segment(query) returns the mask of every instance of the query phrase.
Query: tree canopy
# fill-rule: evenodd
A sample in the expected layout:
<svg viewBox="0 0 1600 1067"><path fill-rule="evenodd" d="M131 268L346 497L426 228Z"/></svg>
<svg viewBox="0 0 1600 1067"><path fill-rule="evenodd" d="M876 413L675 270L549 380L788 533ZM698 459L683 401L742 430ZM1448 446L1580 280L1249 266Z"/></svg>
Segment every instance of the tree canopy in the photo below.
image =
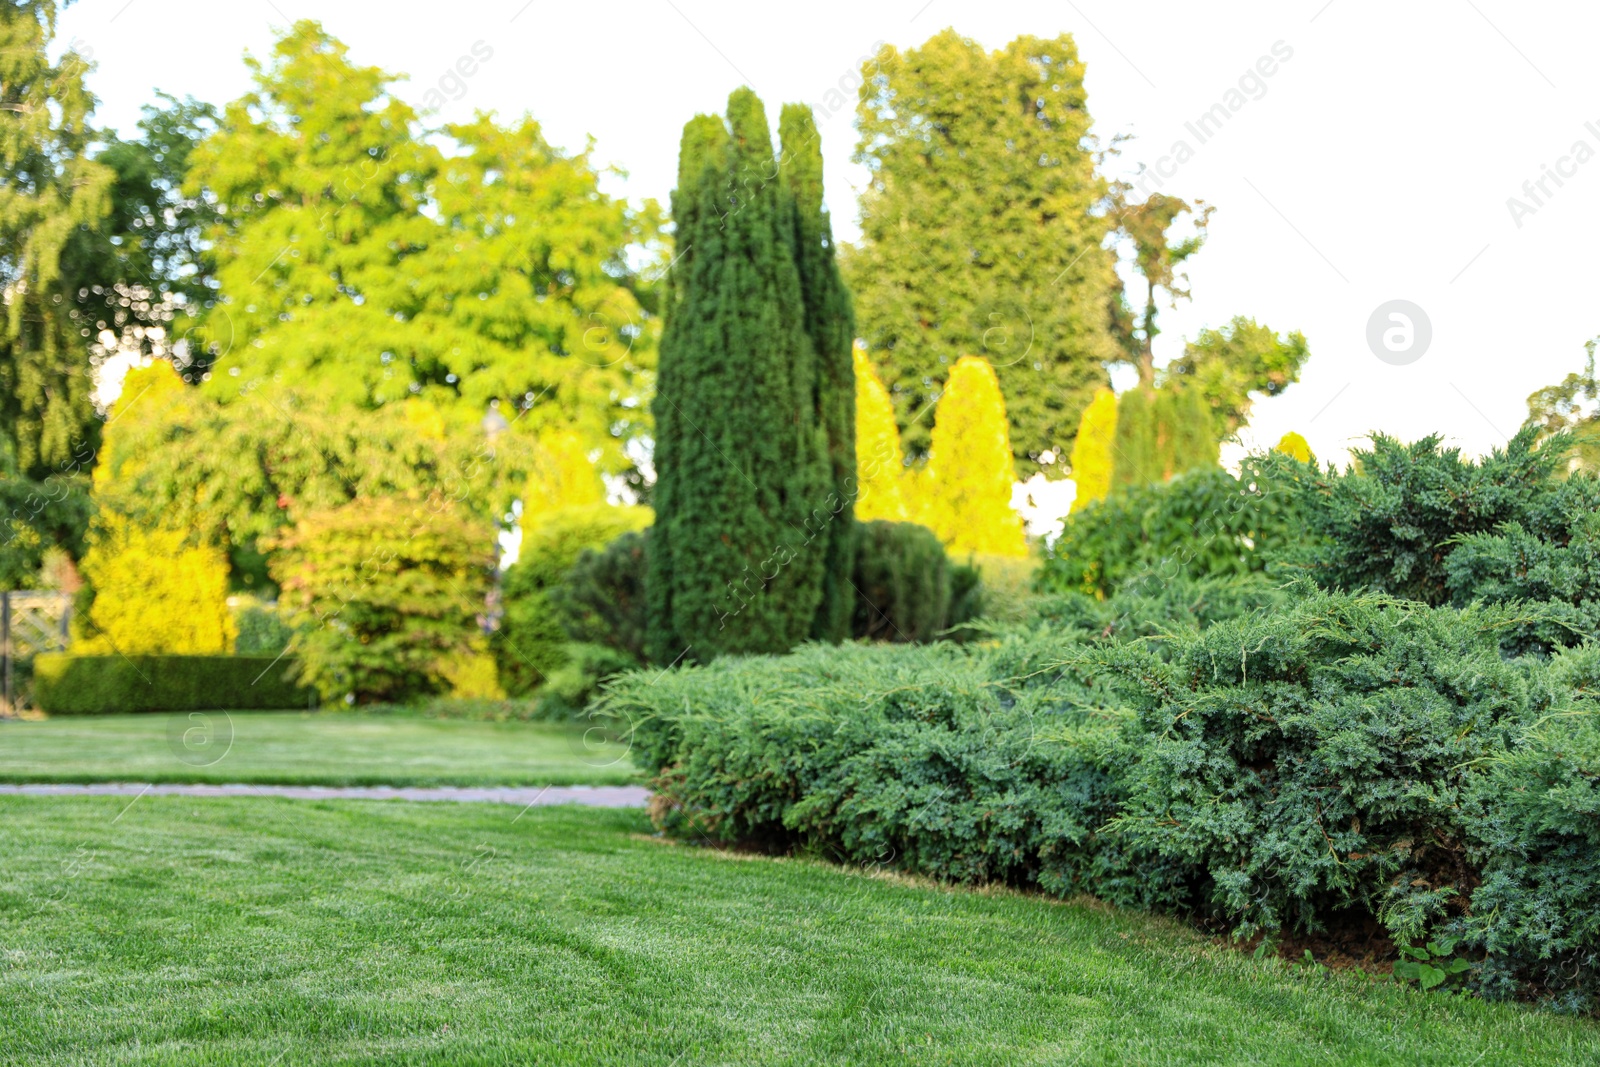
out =
<svg viewBox="0 0 1600 1067"><path fill-rule="evenodd" d="M1103 244L1112 230L1108 184L1097 174L1082 64L1072 37L1021 37L994 53L949 29L905 52L887 45L867 67L857 116L861 138L855 157L871 174L861 200L862 239L843 257L863 335L893 396L908 453L925 457L931 441L927 410L962 355L981 355L995 368L1004 394L1016 464L1022 476L1065 460L1083 408L1109 379L1103 364L1121 358L1111 327L1111 308L1120 295L1113 255Z"/></svg>
<svg viewBox="0 0 1600 1067"><path fill-rule="evenodd" d="M531 117L503 125L487 114L440 129L450 148L440 148L409 106L391 93L392 75L349 62L346 47L313 22L301 21L275 45L270 61L248 60L257 88L226 108L219 131L196 148L185 190L214 197L219 213L211 252L224 298L206 322L209 340L233 345L206 388L225 402L260 389L274 396L313 392L325 401L369 409L418 397L438 409L450 431L474 430L496 404L513 435L537 436L551 427L576 429L610 471L629 466L622 447L647 429L642 398L653 366L656 325L639 300L640 280L626 262L627 247L655 236L654 207L639 213L601 193L586 154L568 155L550 145Z"/></svg>

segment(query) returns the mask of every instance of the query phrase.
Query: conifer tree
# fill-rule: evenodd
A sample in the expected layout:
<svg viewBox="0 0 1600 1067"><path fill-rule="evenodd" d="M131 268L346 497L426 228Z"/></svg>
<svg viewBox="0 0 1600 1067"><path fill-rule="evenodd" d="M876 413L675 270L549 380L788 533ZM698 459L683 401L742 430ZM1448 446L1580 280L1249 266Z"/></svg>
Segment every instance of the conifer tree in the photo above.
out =
<svg viewBox="0 0 1600 1067"><path fill-rule="evenodd" d="M1295 431L1289 431L1283 435L1274 447L1274 451L1283 453L1302 463L1312 463L1314 459L1308 443L1304 437Z"/></svg>
<svg viewBox="0 0 1600 1067"><path fill-rule="evenodd" d="M1215 465L1219 454L1218 442L1211 432L1211 415L1204 399L1198 391L1169 385L1156 390L1156 420L1158 447L1159 480L1166 480L1191 469Z"/></svg>
<svg viewBox="0 0 1600 1067"><path fill-rule="evenodd" d="M1113 484L1118 488L1148 484L1160 479L1154 391L1140 385L1123 392L1118 400Z"/></svg>
<svg viewBox="0 0 1600 1067"><path fill-rule="evenodd" d="M907 521L908 513L904 493L904 463L892 401L868 356L864 345L856 344L854 350L857 480L856 517L863 522L873 520Z"/></svg>
<svg viewBox="0 0 1600 1067"><path fill-rule="evenodd" d="M109 213L113 171L87 156L94 134L87 123L95 101L84 85L85 61L69 48L55 64L46 55L56 26L57 4L51 0L30 0L0 7L0 111L6 116L0 138L0 281L5 306L0 328L0 425L20 475L30 478L77 471L93 457L100 424L91 400L92 384L88 345L95 332L120 323L97 320L75 321L83 279L63 273L63 253L71 237L82 228L98 228Z"/></svg>
<svg viewBox="0 0 1600 1067"><path fill-rule="evenodd" d="M1115 448L1118 419L1116 396L1110 389L1101 389L1085 410L1071 453L1071 467L1076 489L1071 511L1077 511L1095 501L1103 499L1111 489L1115 465Z"/></svg>
<svg viewBox="0 0 1600 1067"><path fill-rule="evenodd" d="M680 254L671 278L654 411L656 419L657 517L649 542L649 648L652 659L665 664L685 656L702 662L722 653L785 651L811 635L822 598L827 542L813 514L824 511L830 477L828 432L817 416L816 348L806 332L806 305L795 254L794 199L780 180L763 105L751 90L742 87L729 97L727 119L700 115L686 124L681 144L679 181L672 200Z"/></svg>
<svg viewBox="0 0 1600 1067"><path fill-rule="evenodd" d="M830 484L823 511L812 521L824 524L825 562L822 597L812 636L837 642L848 637L857 594L851 582L857 538L853 534L856 459L854 367L851 351L854 333L853 307L837 263L829 213L823 205L823 169L819 135L809 106L787 103L780 114L780 174L794 205L794 251L805 307L805 328L814 350L813 404L817 421L826 434Z"/></svg>
<svg viewBox="0 0 1600 1067"><path fill-rule="evenodd" d="M1216 464L1220 450L1211 430L1211 416L1203 396L1197 391L1170 384L1155 389L1137 385L1124 393L1118 403L1114 484L1118 486L1138 486L1161 482L1189 470Z"/></svg>
<svg viewBox="0 0 1600 1067"><path fill-rule="evenodd" d="M1098 173L1082 63L1073 38L1021 36L995 52L952 30L944 30L916 48L884 47L865 70L856 122L861 135L855 158L868 167L869 179L861 198L861 239L850 247L844 263L862 332L894 394L907 452L919 460L929 452L926 406L944 389L952 358L963 351L984 356L994 365L1004 390L1017 469L1027 476L1069 445L1084 406L1109 381L1103 364L1119 357L1109 311L1120 295L1113 253L1103 245L1116 223L1106 210L1112 188Z"/></svg>
<svg viewBox="0 0 1600 1067"><path fill-rule="evenodd" d="M1026 542L1020 517L1010 506L1015 474L1004 401L996 374L984 359L965 355L952 367L936 411L925 482L930 496L926 512L929 525L951 551L1014 556L1026 556Z"/></svg>

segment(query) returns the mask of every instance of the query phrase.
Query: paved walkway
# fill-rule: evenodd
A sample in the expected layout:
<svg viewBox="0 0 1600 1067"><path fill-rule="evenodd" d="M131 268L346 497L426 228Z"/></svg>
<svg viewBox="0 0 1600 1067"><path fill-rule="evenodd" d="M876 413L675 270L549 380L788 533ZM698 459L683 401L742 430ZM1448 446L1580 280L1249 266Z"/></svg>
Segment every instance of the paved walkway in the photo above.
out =
<svg viewBox="0 0 1600 1067"><path fill-rule="evenodd" d="M609 808L645 807L650 793L641 786L463 787L352 787L228 784L160 784L120 783L82 784L0 784L0 795L103 796L172 795L190 797L256 796L307 799L352 799L505 803L524 807L569 804Z"/></svg>

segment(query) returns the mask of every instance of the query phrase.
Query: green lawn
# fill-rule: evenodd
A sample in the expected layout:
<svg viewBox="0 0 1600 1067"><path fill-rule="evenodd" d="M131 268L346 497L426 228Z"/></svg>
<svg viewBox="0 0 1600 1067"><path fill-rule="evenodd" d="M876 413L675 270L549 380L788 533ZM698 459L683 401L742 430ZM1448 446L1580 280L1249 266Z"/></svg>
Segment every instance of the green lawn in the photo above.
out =
<svg viewBox="0 0 1600 1067"><path fill-rule="evenodd" d="M542 723L447 720L404 715L285 712L214 712L194 718L182 713L58 718L40 722L0 721L0 782L146 781L159 783L210 782L339 785L532 785L619 784L640 780L623 745L610 744L573 726Z"/></svg>
<svg viewBox="0 0 1600 1067"><path fill-rule="evenodd" d="M321 1063L446 1064L1091 1064L1176 1063L1593 1064L1600 1060L1600 1024L1257 962L1159 919L1022 895L953 890L811 862L724 854L654 840L642 813L491 805L248 799L0 797L0 1064L300 1064Z"/></svg>

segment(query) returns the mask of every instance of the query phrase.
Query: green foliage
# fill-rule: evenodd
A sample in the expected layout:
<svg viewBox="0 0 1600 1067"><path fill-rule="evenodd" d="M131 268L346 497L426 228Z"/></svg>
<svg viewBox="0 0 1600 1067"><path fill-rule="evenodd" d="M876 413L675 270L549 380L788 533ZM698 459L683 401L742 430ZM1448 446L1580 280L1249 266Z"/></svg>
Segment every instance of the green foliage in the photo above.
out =
<svg viewBox="0 0 1600 1067"><path fill-rule="evenodd" d="M852 632L857 637L896 642L924 642L934 640L951 622L952 576L946 553L938 537L929 528L913 523L876 520L855 525L857 538L854 583L857 596Z"/></svg>
<svg viewBox="0 0 1600 1067"><path fill-rule="evenodd" d="M260 393L224 406L196 389L169 395L152 393L128 398L134 405L120 419L95 477L111 484L99 494L101 504L143 526L170 523L228 548L234 584L263 594L272 587L266 561L266 542L298 517L369 497L437 494L488 520L493 485L504 482L511 462L506 446L487 452L480 441L438 438L417 432L404 404L372 412L353 411L314 397L279 404Z"/></svg>
<svg viewBox="0 0 1600 1067"><path fill-rule="evenodd" d="M278 538L270 565L297 634L292 648L300 660L300 678L327 698L359 702L398 701L450 690L452 675L464 662L487 654L477 617L483 612L494 562L494 529L459 513L443 501L411 501L390 497L363 500L306 516Z"/></svg>
<svg viewBox="0 0 1600 1067"><path fill-rule="evenodd" d="M33 691L36 704L51 715L173 711L303 708L315 700L315 694L295 680L297 664L293 657L276 658L270 655L86 655L48 652L33 658Z"/></svg>
<svg viewBox="0 0 1600 1067"><path fill-rule="evenodd" d="M531 117L503 126L486 115L431 131L392 93L389 73L351 63L345 46L312 21L299 21L276 43L267 62L249 59L255 90L228 106L218 132L196 148L185 190L215 199L224 213L209 235L224 302L206 319L207 340L232 344L227 373L213 376L207 390L226 401L263 390L278 403L312 394L343 407L372 408L420 396L442 413L448 433L474 436L493 400L507 412L506 440L533 441L548 428L575 429L611 472L630 466L622 446L645 431L640 395L654 356L654 323L641 306L626 248L654 236L655 208L638 213L598 190L599 175L585 154L567 155L549 144ZM522 487L511 479L497 511Z"/></svg>
<svg viewBox="0 0 1600 1067"><path fill-rule="evenodd" d="M234 615L236 629L235 650L239 655L274 655L286 649L293 636L293 632L276 610L252 599L237 608Z"/></svg>
<svg viewBox="0 0 1600 1067"><path fill-rule="evenodd" d="M1527 398L1528 416L1525 425L1536 427L1541 439L1553 434L1565 434L1570 449L1569 461L1576 468L1593 472L1600 471L1600 406L1595 405L1600 396L1600 381L1596 377L1595 356L1600 337L1585 343L1587 359L1584 371L1568 374L1560 383L1542 388Z"/></svg>
<svg viewBox="0 0 1600 1067"><path fill-rule="evenodd" d="M1436 610L1372 595L1310 594L1283 611L1214 625L1179 645L1169 664L1125 645L1115 661L1136 686L1141 726L1149 743L1131 776L1129 805L1119 824L1136 842L1205 870L1207 904L1244 934L1287 927L1316 930L1336 912L1351 908L1378 916L1397 939L1411 941L1463 911L1475 882L1458 810L1480 762L1504 754L1526 725L1561 704L1558 690L1539 667L1501 659L1497 633L1517 620L1511 609Z"/></svg>
<svg viewBox="0 0 1600 1067"><path fill-rule="evenodd" d="M1043 634L983 648L950 645L807 647L788 657L727 659L705 667L669 671L654 684L648 671L615 681L600 707L635 723L634 759L654 774L656 823L677 836L798 848L850 862L910 870L961 882L1003 881L1064 894L1091 892L1118 903L1173 904L1184 896L1171 867L1124 850L1099 832L1121 803L1120 770L1129 759L1121 712L1093 710L1109 705L1105 690L1075 670L1059 667L1060 639Z"/></svg>
<svg viewBox="0 0 1600 1067"><path fill-rule="evenodd" d="M627 532L599 548L585 548L561 580L547 595L563 630L573 641L605 647L640 664L644 663L647 632L647 597L646 590L649 529Z"/></svg>
<svg viewBox="0 0 1600 1067"><path fill-rule="evenodd" d="M1453 955L1457 940L1449 937L1442 937L1437 941L1430 941L1423 945L1400 945L1397 950L1403 958L1394 964L1392 972L1397 981L1416 982L1424 991L1444 986L1457 989L1464 984L1466 975L1472 968L1471 961Z"/></svg>
<svg viewBox="0 0 1600 1067"><path fill-rule="evenodd" d="M20 475L32 480L78 473L94 453L100 424L91 400L92 382L87 341L91 328L76 321L80 288L99 279L82 275L64 253L74 230L101 228L110 210L114 171L88 157L95 133L88 124L94 101L84 82L88 64L70 47L54 62L47 56L55 34L58 4L51 0L27 0L0 7L0 74L6 118L0 136L0 289L5 292L6 317L0 327L0 431Z"/></svg>
<svg viewBox="0 0 1600 1067"><path fill-rule="evenodd" d="M216 203L206 196L185 194L182 187L194 146L215 130L219 118L212 105L157 93L164 106L145 105L138 140L124 141L109 132L95 161L114 172L109 214L99 227L74 230L62 254L64 272L79 279L79 305L69 312L94 364L111 365L106 372L147 359L172 361L187 381L199 382L223 347L196 343L194 324L216 302L216 280L205 258L205 234L221 220Z"/></svg>
<svg viewBox="0 0 1600 1067"><path fill-rule="evenodd" d="M727 118L699 115L684 127L673 209L679 253L671 279L654 410L657 428L654 461L658 475L653 498L657 512L649 551L650 658L666 664L685 654L702 661L729 652L785 651L812 634L824 599L826 571L842 557L828 549L848 499L832 494L829 428L819 417L819 395L831 387L816 365L820 339L807 335L808 312L795 243L795 199L774 158L765 110L753 92L740 88L729 97Z"/></svg>
<svg viewBox="0 0 1600 1067"><path fill-rule="evenodd" d="M1185 346L1184 354L1164 367L1165 382L1202 396L1209 415L1212 438L1219 442L1232 436L1248 419L1255 393L1273 398L1299 380L1300 373L1310 354L1305 336L1297 331L1284 337L1246 317L1238 316L1220 330L1205 329Z"/></svg>
<svg viewBox="0 0 1600 1067"><path fill-rule="evenodd" d="M825 540L822 595L811 637L835 642L849 636L856 594L850 586L854 546L854 503L857 496L856 391L853 348L855 321L851 298L840 275L829 214L823 204L823 164L819 135L809 106L786 103L780 115L780 176L794 202L794 251L805 308L805 329L813 344L815 362L812 395L816 421L826 435L831 517L822 536Z"/></svg>
<svg viewBox="0 0 1600 1067"><path fill-rule="evenodd" d="M1126 390L1118 399L1114 450L1113 489L1143 486L1162 481L1155 392L1142 386Z"/></svg>
<svg viewBox="0 0 1600 1067"><path fill-rule="evenodd" d="M515 696L533 691L568 660L568 637L551 597L584 551L605 546L626 532L639 530L651 523L651 510L640 507L615 507L603 504L562 509L540 516L527 516L518 561L505 570L501 591L504 614L493 644L503 686Z"/></svg>
<svg viewBox="0 0 1600 1067"><path fill-rule="evenodd" d="M1119 295L1112 253L1102 247L1114 224L1105 209L1110 187L1097 173L1081 60L1072 37L1020 37L995 53L947 29L912 50L886 46L864 70L857 123L861 136L855 158L870 174L861 202L861 240L843 260L863 332L894 398L908 453L919 459L930 450L929 428L921 417L943 390L954 356L979 355L996 367L1003 390L1017 470L1025 479L1041 467L1043 452L1067 455L1083 409L1108 379L1102 364L1119 357L1108 310Z"/></svg>
<svg viewBox="0 0 1600 1067"><path fill-rule="evenodd" d="M1088 640L1113 640L1146 639L1147 646L1164 655L1174 639L1194 634L1218 622L1286 609L1294 598L1281 584L1259 571L1197 576L1181 573L1168 575L1148 570L1123 579L1111 595L1101 598L1077 589L1039 596L1030 604L1030 617L1055 627L1075 631Z"/></svg>
<svg viewBox="0 0 1600 1067"><path fill-rule="evenodd" d="M1119 341L1138 368L1140 385L1147 388L1155 384L1152 346L1158 334L1158 290L1164 292L1172 305L1191 296L1187 276L1179 269L1203 247L1209 219L1214 210L1198 201L1193 205L1182 199L1157 192L1150 193L1143 202L1135 204L1125 201L1126 187L1115 189L1113 215L1118 233L1132 245L1133 262L1146 284L1143 306L1136 317L1132 309L1117 308L1113 318L1120 334ZM1189 237L1174 240L1170 232L1177 219L1188 215L1194 231ZM1119 306L1128 303L1125 294L1118 294Z"/></svg>
<svg viewBox="0 0 1600 1067"><path fill-rule="evenodd" d="M1484 765L1484 773L1473 780L1463 803L1463 814L1483 882L1472 895L1473 910L1456 927L1470 947L1487 954L1480 981L1486 995L1510 996L1528 984L1551 993L1556 1004L1570 1011L1592 1007L1600 993L1600 912L1593 905L1600 888L1600 705L1600 649L1590 646L1556 655L1551 668L1557 681L1580 695L1575 705L1527 726L1513 749Z"/></svg>
<svg viewBox="0 0 1600 1067"><path fill-rule="evenodd" d="M88 477L82 474L52 475L39 482L21 476L12 461L11 443L0 436L0 590L31 589L40 583L43 561L52 548L64 550L73 558L81 556L91 516Z"/></svg>
<svg viewBox="0 0 1600 1067"><path fill-rule="evenodd" d="M1169 482L1122 489L1068 517L1062 533L1049 548L1039 573L1039 588L1055 593L1077 589L1099 597L1111 596L1126 579L1148 571L1167 581L1177 576L1227 576L1260 570L1305 538L1304 498L1294 482L1295 468L1275 468L1247 459L1239 479L1216 467L1192 471Z"/></svg>
<svg viewBox="0 0 1600 1067"><path fill-rule="evenodd" d="M1441 447L1439 436L1428 436L1409 446L1380 433L1373 436L1371 449L1353 452L1354 465L1345 472L1309 473L1295 482L1307 504L1305 514L1319 546L1311 554L1312 571L1321 585L1343 589L1370 589L1437 606L1452 601L1450 557L1462 537L1489 534L1512 522L1539 539L1563 540L1570 523L1556 497L1554 475L1560 466L1566 442L1556 439L1536 448L1537 429L1527 426L1505 445L1478 462L1464 461L1458 449ZM1458 568L1457 600L1472 594L1464 568Z"/></svg>
<svg viewBox="0 0 1600 1067"><path fill-rule="evenodd" d="M585 715L585 710L600 692L602 685L621 674L640 667L639 660L607 645L573 642L565 646L565 659L549 675L539 700L538 711L541 717L548 719L562 719L585 718L592 724L591 731L605 732L606 721L597 719L593 714Z"/></svg>
<svg viewBox="0 0 1600 1067"><path fill-rule="evenodd" d="M1161 479L1165 480L1190 470L1216 466L1219 456L1218 442L1211 429L1210 418L1203 399L1197 391L1174 387L1169 384L1158 390L1154 407L1157 436L1157 467Z"/></svg>

